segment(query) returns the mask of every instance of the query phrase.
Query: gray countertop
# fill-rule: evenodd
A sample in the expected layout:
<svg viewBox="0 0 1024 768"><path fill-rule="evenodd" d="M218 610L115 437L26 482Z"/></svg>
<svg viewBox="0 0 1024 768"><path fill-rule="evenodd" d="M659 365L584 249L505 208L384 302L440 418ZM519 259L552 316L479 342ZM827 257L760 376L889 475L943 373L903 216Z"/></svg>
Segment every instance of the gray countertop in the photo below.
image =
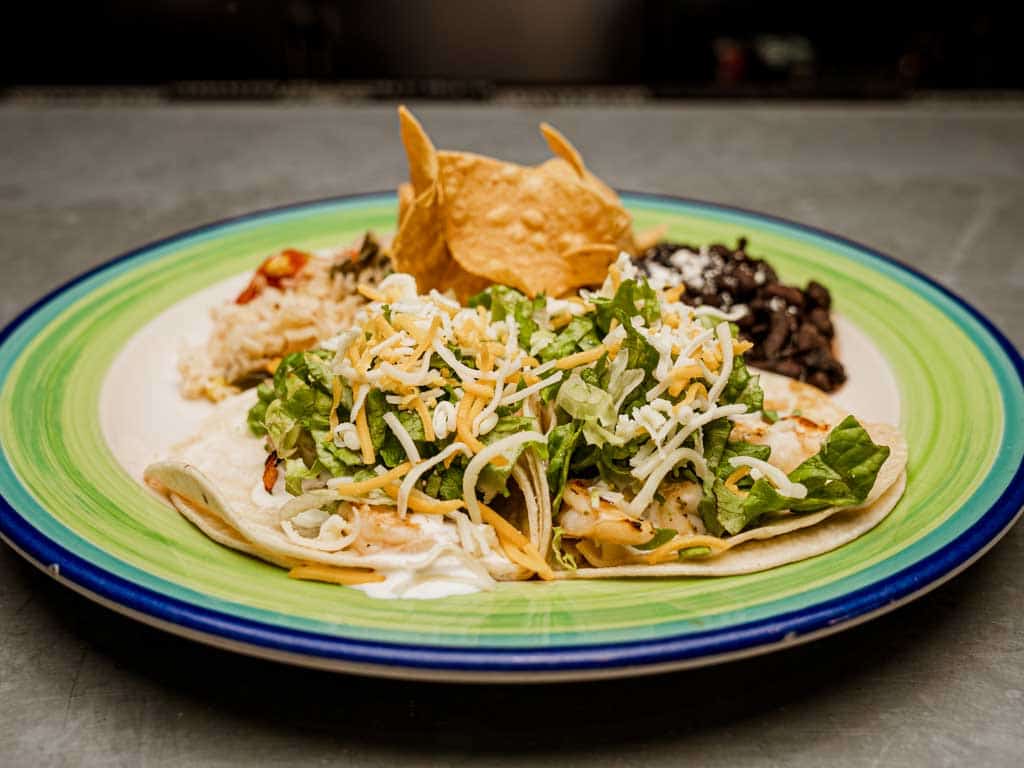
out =
<svg viewBox="0 0 1024 768"><path fill-rule="evenodd" d="M1024 757L1024 529L1020 525L983 559L949 584L884 618L793 650L704 670L605 683L502 688L403 683L300 670L230 655L135 624L62 588L0 546L0 765L123 765L128 766L333 764L352 765L724 765L1020 765ZM867 243L930 274L985 311L1020 349L1024 342L1024 107L934 103L904 106L647 106L575 108L421 106L416 110L437 143L534 163L546 155L535 125L547 119L573 138L595 173L617 187L705 198L798 219ZM405 173L392 106L212 106L59 108L9 104L0 108L0 326L56 285L120 252L179 230L256 208L329 195L395 187Z"/></svg>

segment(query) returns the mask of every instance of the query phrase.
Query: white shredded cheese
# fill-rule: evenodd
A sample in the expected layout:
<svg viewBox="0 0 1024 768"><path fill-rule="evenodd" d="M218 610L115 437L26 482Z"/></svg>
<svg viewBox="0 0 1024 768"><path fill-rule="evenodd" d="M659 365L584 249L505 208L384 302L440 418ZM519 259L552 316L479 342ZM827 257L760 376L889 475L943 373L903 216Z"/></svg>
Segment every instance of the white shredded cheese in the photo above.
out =
<svg viewBox="0 0 1024 768"><path fill-rule="evenodd" d="M474 456L466 468L463 478L463 495L471 520L476 523L481 523L482 515L476 496L476 485L481 472L494 457L510 452L527 442L545 442L545 435L535 431L528 431L515 434L497 441L486 447Z"/></svg>
<svg viewBox="0 0 1024 768"><path fill-rule="evenodd" d="M750 468L753 476L755 470L768 479L777 489L781 496L797 499L807 498L807 488L802 484L791 481L781 469L762 460L747 456L736 456L729 459L733 467L745 466Z"/></svg>
<svg viewBox="0 0 1024 768"><path fill-rule="evenodd" d="M437 405L432 416L432 426L436 436L439 440L443 440L455 429L456 415L456 407L450 401L442 401Z"/></svg>
<svg viewBox="0 0 1024 768"><path fill-rule="evenodd" d="M551 385L560 381L563 375L563 371L558 371L547 378L513 393L502 398L500 405L505 406L510 405L525 399Z"/></svg>
<svg viewBox="0 0 1024 768"><path fill-rule="evenodd" d="M732 405L718 406L693 418L681 429L674 436L664 447L649 459L631 471L634 476L641 479L648 477L664 459L666 454L679 448L689 435L698 428L720 417L743 413L746 411L747 406L742 404L734 404ZM678 413L674 418L678 420Z"/></svg>
<svg viewBox="0 0 1024 768"><path fill-rule="evenodd" d="M397 512L402 517L406 516L409 497L416 483L423 474L455 453L460 452L468 455L470 452L468 447L463 442L454 442L435 456L417 464L406 474L401 483L397 497Z"/></svg>
<svg viewBox="0 0 1024 768"><path fill-rule="evenodd" d="M392 412L388 412L384 414L383 419L388 426L395 435L409 459L414 465L418 464L421 460L417 449L413 440L396 415Z"/></svg>
<svg viewBox="0 0 1024 768"><path fill-rule="evenodd" d="M694 450L689 448L678 448L671 453L657 465L653 472L649 475L640 491L629 504L626 509L627 513L639 517L652 501L657 490L665 476L684 460L691 462L697 475L703 479L708 471L706 462L702 456Z"/></svg>
<svg viewBox="0 0 1024 768"><path fill-rule="evenodd" d="M722 322L717 327L717 333L723 358L718 377L708 393L708 402L716 402L724 389L731 375L734 361L733 342L728 322Z"/></svg>

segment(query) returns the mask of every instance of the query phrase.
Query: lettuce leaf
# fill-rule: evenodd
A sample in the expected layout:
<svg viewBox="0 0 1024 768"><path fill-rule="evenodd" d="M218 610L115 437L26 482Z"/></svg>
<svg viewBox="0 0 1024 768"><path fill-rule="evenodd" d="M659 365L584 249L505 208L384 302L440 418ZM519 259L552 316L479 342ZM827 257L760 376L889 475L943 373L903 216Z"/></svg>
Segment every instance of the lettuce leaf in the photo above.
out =
<svg viewBox="0 0 1024 768"><path fill-rule="evenodd" d="M510 461L500 468L489 463L481 472L477 484L478 488L488 497L498 494L508 497L507 480L524 449L531 446L546 458L547 448L545 443L533 442L521 445L514 454L507 457ZM538 421L532 417L502 417L492 430L479 438L485 445L489 445L501 439L520 432L539 430ZM461 487L458 495L461 499Z"/></svg>
<svg viewBox="0 0 1024 768"><path fill-rule="evenodd" d="M568 476L571 458L581 432L582 421L574 421L555 427L548 435L547 447L548 455L547 476L549 487L549 491L553 498L552 507L553 516L558 513Z"/></svg>
<svg viewBox="0 0 1024 768"><path fill-rule="evenodd" d="M531 336L539 327L534 315L545 308L545 298L541 294L531 300L515 289L505 286L495 285L470 298L467 303L469 307L483 306L490 311L492 320L499 321L511 316L515 319L518 326L518 336L520 347L529 349Z"/></svg>
<svg viewBox="0 0 1024 768"><path fill-rule="evenodd" d="M633 545L633 548L644 551L649 551L655 549L673 539L677 533L676 529L668 528L658 528L651 539L646 543L638 545Z"/></svg>
<svg viewBox="0 0 1024 768"><path fill-rule="evenodd" d="M313 467L307 467L305 463L300 459L288 459L284 462L285 468L285 486L286 490L290 495L297 496L302 494L302 480L307 479L313 479L319 476L319 466L315 464Z"/></svg>
<svg viewBox="0 0 1024 768"><path fill-rule="evenodd" d="M258 437L266 435L267 431L265 423L266 412L268 408L268 403L261 400L251 407L247 415L247 424L252 434Z"/></svg>
<svg viewBox="0 0 1024 768"><path fill-rule="evenodd" d="M389 409L384 392L377 389L371 389L366 397L364 406L366 410L367 422L373 448L379 450L387 437L391 433L383 417Z"/></svg>
<svg viewBox="0 0 1024 768"><path fill-rule="evenodd" d="M288 458L293 454L302 430L301 424L291 414L285 406L284 401L278 399L271 403L266 409L263 420L263 425L271 445L280 458Z"/></svg>
<svg viewBox="0 0 1024 768"><path fill-rule="evenodd" d="M751 375L741 355L735 357L729 380L719 399L719 404L743 404L748 406L748 412L761 411L763 406L763 392L759 383L759 376Z"/></svg>
<svg viewBox="0 0 1024 768"><path fill-rule="evenodd" d="M609 332L612 319L617 319L619 323L628 329L632 328L631 318L640 315L648 326L661 317L658 293L644 280L639 281L631 279L622 281L614 296L610 299L599 297L592 299L595 306L597 325L603 335Z"/></svg>
<svg viewBox="0 0 1024 768"><path fill-rule="evenodd" d="M709 556L713 553L709 546L695 546L686 548L679 551L678 556L679 560L692 559L697 559Z"/></svg>
<svg viewBox="0 0 1024 768"><path fill-rule="evenodd" d="M617 417L611 395L600 387L584 380L578 372L573 372L561 385L555 400L556 404L571 417L586 422L596 422L606 427L614 425Z"/></svg>
<svg viewBox="0 0 1024 768"><path fill-rule="evenodd" d="M462 485L465 466L458 463L453 463L450 467L444 470L440 476L438 486L437 496L443 500L462 499Z"/></svg>
<svg viewBox="0 0 1024 768"><path fill-rule="evenodd" d="M551 546L555 558L560 565L568 570L576 570L578 566L574 557L563 549L562 544L562 539L564 535L564 531L561 527L557 526L552 529L553 536Z"/></svg>
<svg viewBox="0 0 1024 768"><path fill-rule="evenodd" d="M595 322L591 315L574 316L567 326L556 336L555 340L539 352L539 358L544 362L566 357L578 351L582 351L598 346L601 342L595 330Z"/></svg>
<svg viewBox="0 0 1024 768"><path fill-rule="evenodd" d="M329 431L315 431L311 433L315 444L316 459L325 470L333 476L338 476L349 474L352 468L364 465L361 455L343 446L339 447L334 443Z"/></svg>
<svg viewBox="0 0 1024 768"><path fill-rule="evenodd" d="M853 416L848 416L830 432L818 454L810 457L788 474L789 479L803 484L807 489L807 495L803 500L781 496L767 480L762 478L754 483L744 503L748 515L754 516L769 512L789 509L799 512L811 512L835 506L852 506L863 502L873 486L879 470L890 454L890 448L873 443L868 433Z"/></svg>

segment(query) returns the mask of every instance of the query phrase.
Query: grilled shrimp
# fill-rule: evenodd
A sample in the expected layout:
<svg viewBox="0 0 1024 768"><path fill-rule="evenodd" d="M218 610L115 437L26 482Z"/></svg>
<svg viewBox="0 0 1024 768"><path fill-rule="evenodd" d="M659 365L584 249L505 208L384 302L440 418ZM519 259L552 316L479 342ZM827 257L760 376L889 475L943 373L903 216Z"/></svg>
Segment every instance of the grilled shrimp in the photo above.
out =
<svg viewBox="0 0 1024 768"><path fill-rule="evenodd" d="M586 485L577 481L572 481L566 486L563 498L565 505L558 522L567 537L593 539L611 543L630 545L644 544L654 536L654 528L648 520L632 518L620 509L604 499L592 500L590 492Z"/></svg>

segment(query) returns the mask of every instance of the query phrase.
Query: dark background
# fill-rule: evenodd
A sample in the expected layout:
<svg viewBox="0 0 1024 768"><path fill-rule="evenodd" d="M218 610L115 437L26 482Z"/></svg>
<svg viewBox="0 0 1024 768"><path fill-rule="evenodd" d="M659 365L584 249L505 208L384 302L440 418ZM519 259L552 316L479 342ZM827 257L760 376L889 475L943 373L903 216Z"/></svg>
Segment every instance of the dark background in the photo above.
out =
<svg viewBox="0 0 1024 768"><path fill-rule="evenodd" d="M884 2L833 3L736 0L523 0L419 2L392 0L104 0L60 7L47 3L18 3L0 12L0 86L6 90L52 86L158 87L174 98L270 98L325 91L360 98L426 97L492 99L517 90L585 92L587 88L613 87L640 98L705 97L902 98L929 91L991 92L1024 89L1024 58L1020 54L1019 29L1008 7L983 2L952 5Z"/></svg>

